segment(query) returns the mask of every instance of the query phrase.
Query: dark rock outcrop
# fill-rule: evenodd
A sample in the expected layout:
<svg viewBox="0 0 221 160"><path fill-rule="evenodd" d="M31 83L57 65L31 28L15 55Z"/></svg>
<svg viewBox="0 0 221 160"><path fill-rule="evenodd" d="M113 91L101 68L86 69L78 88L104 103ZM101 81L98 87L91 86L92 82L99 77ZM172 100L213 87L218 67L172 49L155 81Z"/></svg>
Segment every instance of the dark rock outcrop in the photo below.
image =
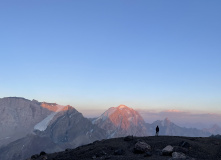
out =
<svg viewBox="0 0 221 160"><path fill-rule="evenodd" d="M47 160L85 160L98 159L121 160L132 160L136 159L143 160L185 160L207 160L205 159L217 160L221 159L220 146L214 145L215 139L207 138L198 138L197 137L195 141L191 141L189 137L184 137L162 136L157 137L134 137L134 141L124 141L124 138L117 138L99 141L95 143L79 147L78 148L62 152L44 155L47 156ZM181 152L176 152L172 151L171 155L164 156L157 153L160 147L162 149L171 144L171 147L167 147L167 151L171 151L172 146L177 146L181 141L184 141L190 143L191 147L189 152L185 154ZM150 151L137 154L134 153L133 150L134 143L138 143L139 142L147 142L151 147ZM36 160L40 160L44 157L36 157ZM221 142L221 139L216 141Z"/></svg>

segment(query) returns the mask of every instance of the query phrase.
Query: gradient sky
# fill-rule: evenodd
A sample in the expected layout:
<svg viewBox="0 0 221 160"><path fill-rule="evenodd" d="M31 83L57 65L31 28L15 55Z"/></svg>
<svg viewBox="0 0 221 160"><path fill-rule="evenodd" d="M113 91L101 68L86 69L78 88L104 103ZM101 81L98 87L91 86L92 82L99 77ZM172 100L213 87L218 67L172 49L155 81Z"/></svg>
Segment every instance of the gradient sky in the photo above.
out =
<svg viewBox="0 0 221 160"><path fill-rule="evenodd" d="M79 109L105 109L122 104L135 108L163 110L165 109L196 110L210 112L221 112L221 0L210 1L206 0L167 0L150 1L144 0L82 0L78 1L44 0L0 0L0 97L16 96L31 99L36 99L40 101L55 102L65 105L69 104Z"/></svg>

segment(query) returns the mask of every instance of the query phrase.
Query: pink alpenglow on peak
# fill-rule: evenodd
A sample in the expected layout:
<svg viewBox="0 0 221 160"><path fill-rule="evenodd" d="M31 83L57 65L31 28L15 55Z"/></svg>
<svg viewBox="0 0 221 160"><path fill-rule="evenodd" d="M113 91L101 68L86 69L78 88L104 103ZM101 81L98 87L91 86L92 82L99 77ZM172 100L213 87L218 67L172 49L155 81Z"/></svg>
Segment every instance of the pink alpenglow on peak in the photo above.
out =
<svg viewBox="0 0 221 160"><path fill-rule="evenodd" d="M145 123L143 119L138 112L137 112L131 108L128 107L124 105L120 105L117 107L112 107L110 108L106 111L99 117L95 120L92 122L97 125L101 128L105 130L107 130L108 136L108 138L120 137L129 135L140 136L144 136L148 135L147 130L145 126Z"/></svg>
<svg viewBox="0 0 221 160"><path fill-rule="evenodd" d="M125 105L120 105L116 108L121 109L126 109L124 108L129 109L131 109Z"/></svg>

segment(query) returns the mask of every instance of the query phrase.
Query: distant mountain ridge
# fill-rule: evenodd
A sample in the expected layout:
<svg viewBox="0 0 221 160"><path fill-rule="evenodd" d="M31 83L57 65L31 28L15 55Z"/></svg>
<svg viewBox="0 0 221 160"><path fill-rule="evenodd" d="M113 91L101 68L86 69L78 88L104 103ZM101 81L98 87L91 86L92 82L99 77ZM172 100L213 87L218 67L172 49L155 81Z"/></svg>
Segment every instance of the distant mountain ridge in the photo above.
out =
<svg viewBox="0 0 221 160"><path fill-rule="evenodd" d="M203 129L203 131L208 132L215 135L220 134L221 134L221 127L218 125L216 124L214 125L210 128L205 129L207 128Z"/></svg>
<svg viewBox="0 0 221 160"><path fill-rule="evenodd" d="M167 118L163 119L165 120L158 120L154 122L151 124L146 123L146 127L150 129L151 133L156 133L155 132L156 125L157 126L159 126L160 130L159 134L161 135L176 136L196 137L206 137L211 135L210 133L205 131L194 128L190 128L180 127L175 124L172 122ZM151 134L153 135L155 134Z"/></svg>

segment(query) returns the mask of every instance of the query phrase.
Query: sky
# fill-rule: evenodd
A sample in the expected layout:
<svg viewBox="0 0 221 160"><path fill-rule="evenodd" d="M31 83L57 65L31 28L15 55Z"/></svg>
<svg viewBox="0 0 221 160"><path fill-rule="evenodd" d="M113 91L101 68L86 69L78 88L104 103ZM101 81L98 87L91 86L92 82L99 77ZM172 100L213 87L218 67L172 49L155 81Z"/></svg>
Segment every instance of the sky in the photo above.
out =
<svg viewBox="0 0 221 160"><path fill-rule="evenodd" d="M89 110L93 109L102 110L124 104L135 109L165 110L170 109L185 111L217 113L221 113L221 17L221 0L187 0L183 1L169 0L148 1L144 0L88 0L74 1L68 0L64 1L58 0L0 0L0 98L13 96L49 102L54 102L65 105L69 104L80 110Z"/></svg>

